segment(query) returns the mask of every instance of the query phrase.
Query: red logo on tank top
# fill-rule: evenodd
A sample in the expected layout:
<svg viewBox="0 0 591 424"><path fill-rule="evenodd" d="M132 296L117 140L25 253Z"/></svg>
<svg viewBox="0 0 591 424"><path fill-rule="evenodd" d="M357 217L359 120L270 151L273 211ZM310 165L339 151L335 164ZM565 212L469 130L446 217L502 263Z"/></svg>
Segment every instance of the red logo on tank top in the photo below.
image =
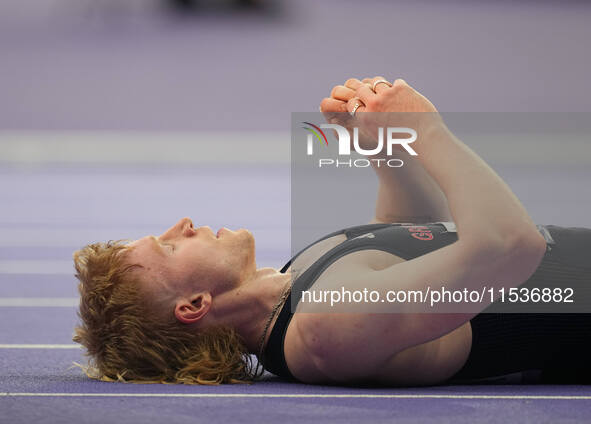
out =
<svg viewBox="0 0 591 424"><path fill-rule="evenodd" d="M411 226L407 228L410 233L411 236L419 240L427 241L432 240L433 240L433 235L429 228L424 226Z"/></svg>

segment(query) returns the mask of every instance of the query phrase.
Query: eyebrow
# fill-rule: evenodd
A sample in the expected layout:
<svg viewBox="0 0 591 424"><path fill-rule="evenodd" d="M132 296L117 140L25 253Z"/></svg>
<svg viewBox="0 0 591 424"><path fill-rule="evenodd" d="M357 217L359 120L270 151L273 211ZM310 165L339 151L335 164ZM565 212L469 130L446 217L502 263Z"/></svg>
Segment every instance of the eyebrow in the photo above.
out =
<svg viewBox="0 0 591 424"><path fill-rule="evenodd" d="M155 251L156 249L157 253L163 256L165 256L165 254L160 244L155 236L150 236L150 238L155 246Z"/></svg>

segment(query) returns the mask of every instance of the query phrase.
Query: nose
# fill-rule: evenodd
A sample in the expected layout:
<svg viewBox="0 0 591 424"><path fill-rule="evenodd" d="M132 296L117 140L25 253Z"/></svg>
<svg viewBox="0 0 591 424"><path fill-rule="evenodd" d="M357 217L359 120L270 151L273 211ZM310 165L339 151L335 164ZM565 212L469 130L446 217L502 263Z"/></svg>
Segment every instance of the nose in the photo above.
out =
<svg viewBox="0 0 591 424"><path fill-rule="evenodd" d="M191 219L186 217L178 221L175 225L171 227L159 237L163 240L168 240L180 237L192 237L196 232L194 228L193 223Z"/></svg>

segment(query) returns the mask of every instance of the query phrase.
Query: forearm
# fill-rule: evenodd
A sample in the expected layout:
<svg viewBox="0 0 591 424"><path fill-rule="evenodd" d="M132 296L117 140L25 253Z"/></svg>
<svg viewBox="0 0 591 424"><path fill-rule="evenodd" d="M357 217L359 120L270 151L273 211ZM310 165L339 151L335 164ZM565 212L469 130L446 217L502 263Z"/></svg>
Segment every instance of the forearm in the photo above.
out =
<svg viewBox="0 0 591 424"><path fill-rule="evenodd" d="M377 166L374 160L372 164L379 181L378 192L376 203L375 219L379 222L426 222L449 221L451 217L445 196L437 184L416 159L401 151L396 157L404 161L404 166L397 168L393 168L385 166Z"/></svg>
<svg viewBox="0 0 591 424"><path fill-rule="evenodd" d="M411 172L403 178L396 178L396 173L400 168L391 170L391 176L380 176L380 195L378 199L378 208L380 216L415 214L418 208L432 209L423 203L428 202L439 204L441 197L431 197L439 187L446 198L451 215L457 226L459 237L465 241L476 241L475 245L482 244L504 248L504 242L520 241L524 235L536 245L539 240L539 234L524 208L508 187L494 171L470 149L456 138L446 127L433 104L402 80L396 80L390 88L387 84L376 84L384 79L376 77L363 83L355 79L348 80L343 87L334 87L332 96L347 102L345 110L351 113L357 112L355 120L345 119L345 125L360 127L359 133L367 135L361 142L369 148L375 148L375 135L380 128L389 127L413 128L418 134L417 140L412 143L412 149L419 154L407 162L418 161L433 181ZM322 110L342 112L343 108L336 99L325 99ZM417 184L418 189L425 195L412 197L413 184Z"/></svg>
<svg viewBox="0 0 591 424"><path fill-rule="evenodd" d="M537 234L535 226L524 207L500 177L479 157L470 149L453 135L441 121L437 120L424 129L413 147L418 154L417 159L441 189L447 198L451 214L457 226L459 237L480 243L484 240L508 241L524 234Z"/></svg>

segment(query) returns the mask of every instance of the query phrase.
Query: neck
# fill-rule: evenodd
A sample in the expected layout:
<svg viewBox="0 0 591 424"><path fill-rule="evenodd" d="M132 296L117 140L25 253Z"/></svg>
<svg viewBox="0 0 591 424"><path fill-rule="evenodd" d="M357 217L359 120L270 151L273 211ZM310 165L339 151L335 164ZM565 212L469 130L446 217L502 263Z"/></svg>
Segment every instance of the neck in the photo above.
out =
<svg viewBox="0 0 591 424"><path fill-rule="evenodd" d="M215 324L234 328L244 341L249 353L258 354L259 344L269 318L273 309L277 304L285 290L291 282L291 273L284 274L273 268L261 268L256 270L249 279L238 287L234 289L216 296L212 304L212 310L208 313L210 320L215 320ZM264 343L265 346L272 327L276 317L276 315L267 332Z"/></svg>

